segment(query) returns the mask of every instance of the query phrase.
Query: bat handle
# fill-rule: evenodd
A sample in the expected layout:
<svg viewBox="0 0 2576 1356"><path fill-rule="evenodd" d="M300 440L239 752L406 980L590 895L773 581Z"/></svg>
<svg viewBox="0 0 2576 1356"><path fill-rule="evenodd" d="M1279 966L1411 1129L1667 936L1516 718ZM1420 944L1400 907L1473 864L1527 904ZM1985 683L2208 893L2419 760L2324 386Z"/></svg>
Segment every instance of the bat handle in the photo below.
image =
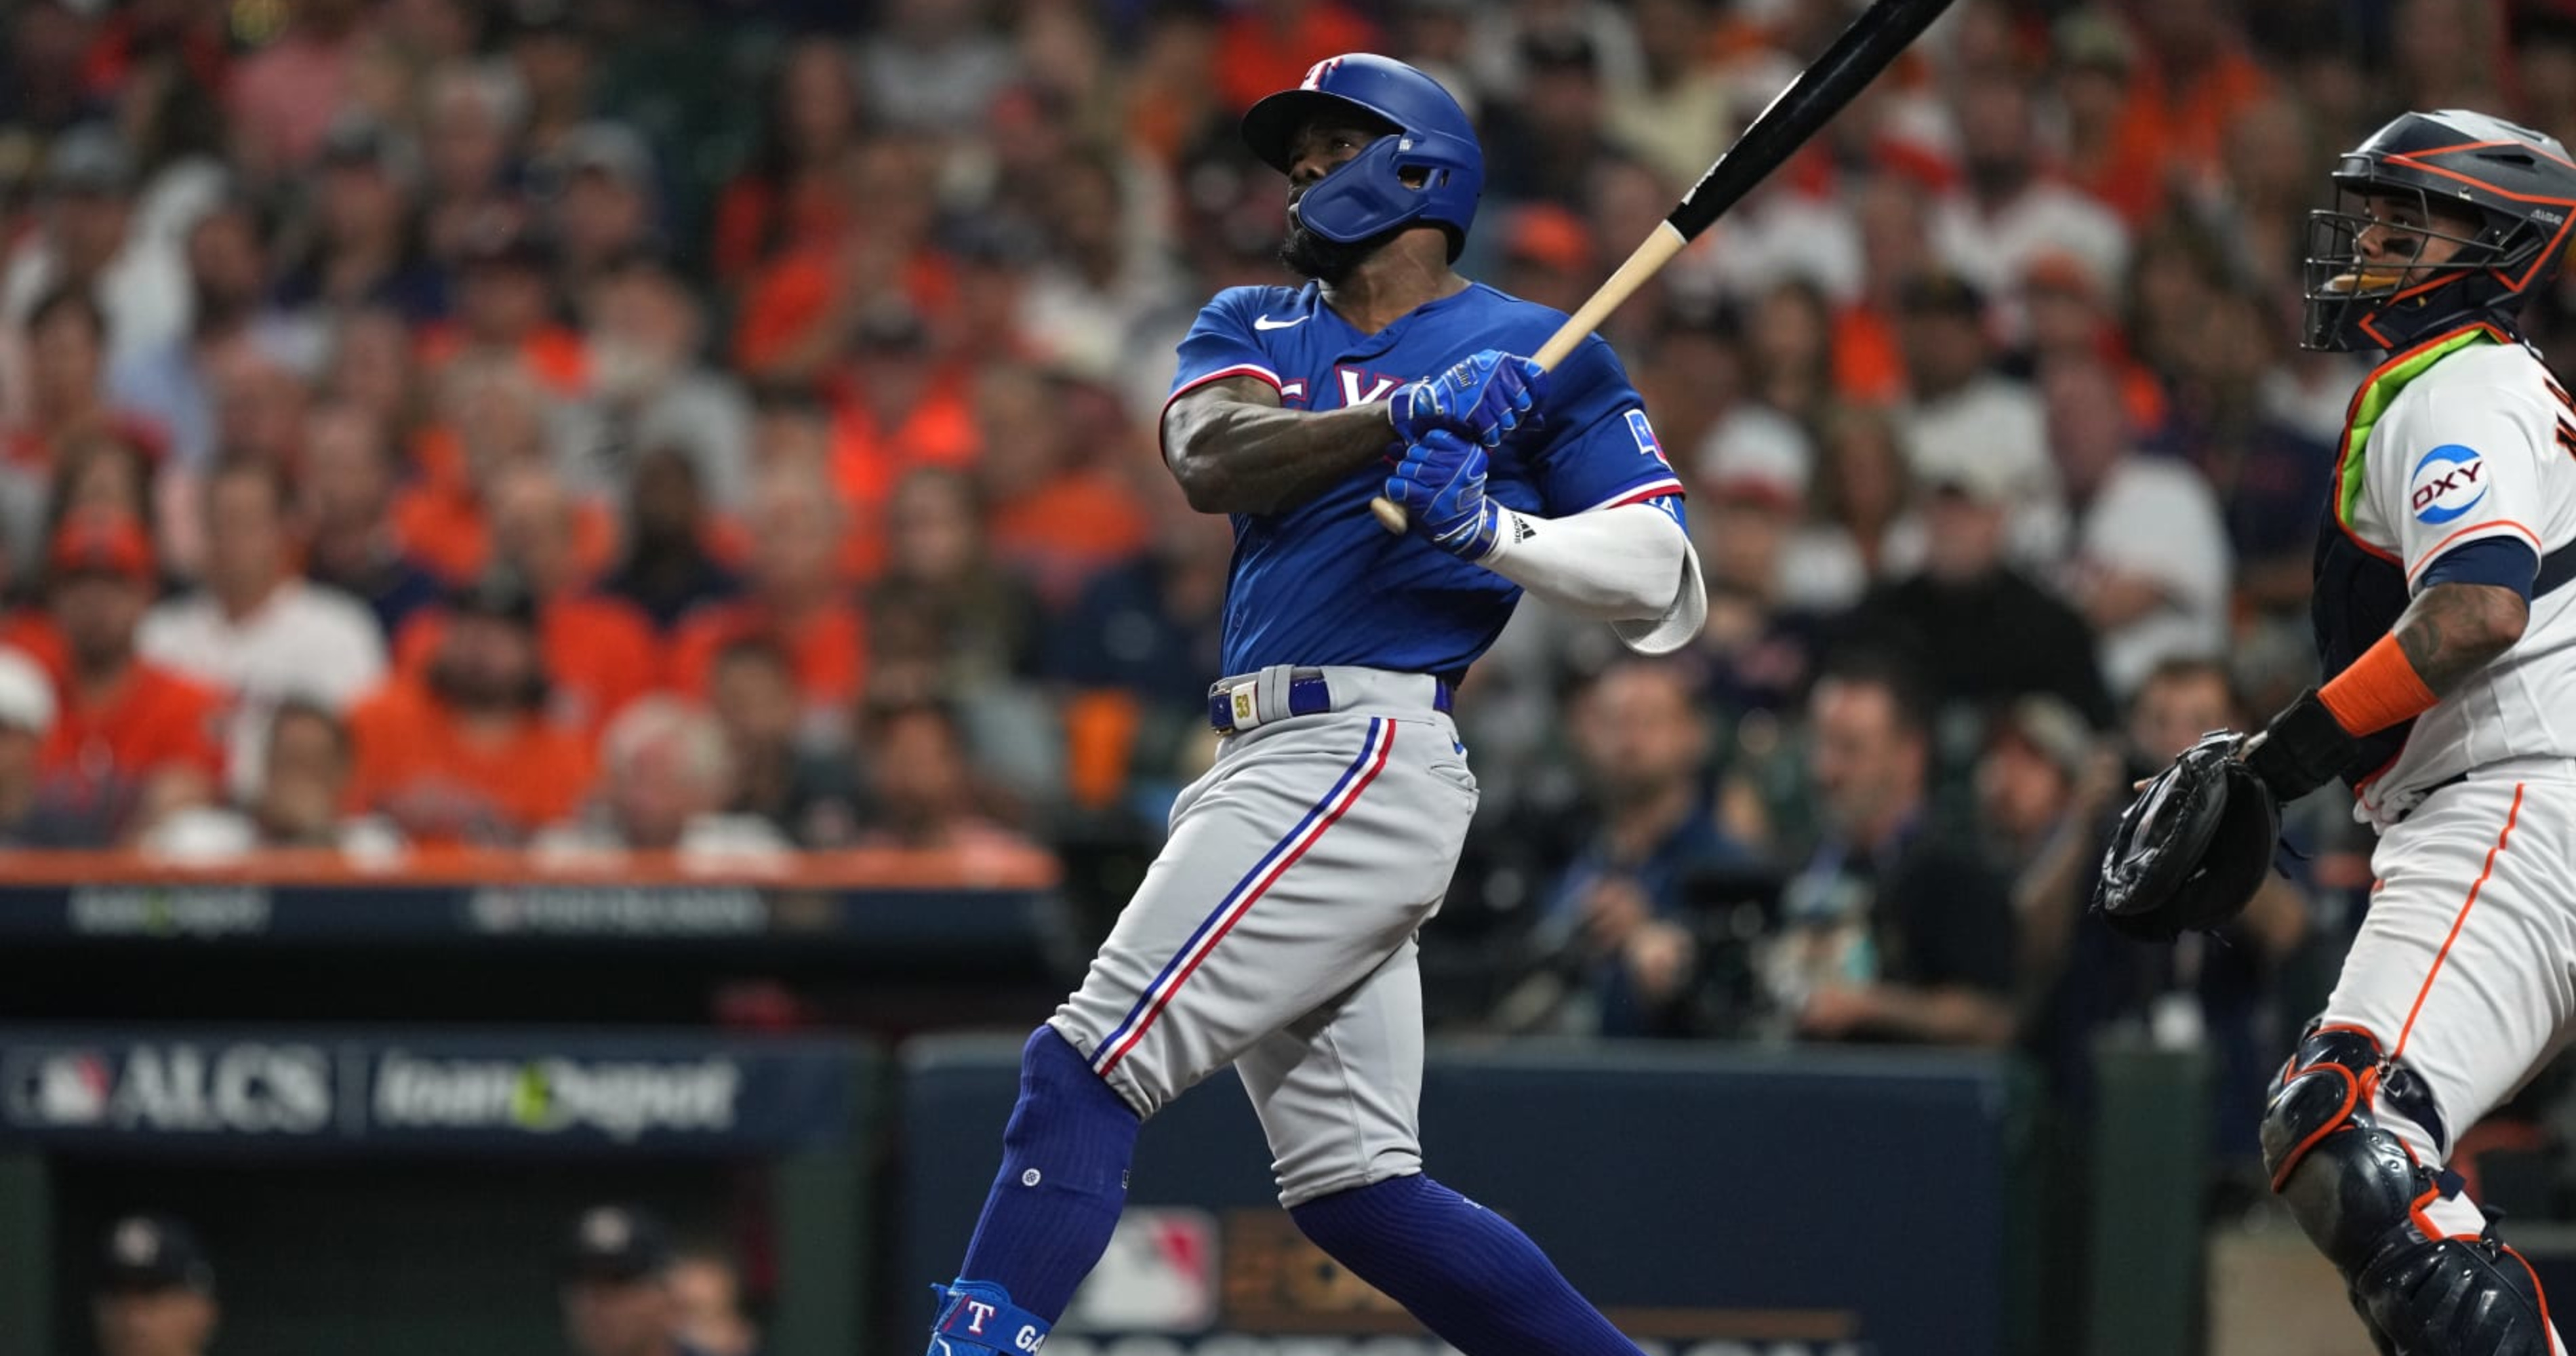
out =
<svg viewBox="0 0 2576 1356"><path fill-rule="evenodd" d="M1391 534L1402 535L1408 530L1409 520L1405 510L1387 498L1380 496L1370 500L1370 510L1382 527Z"/></svg>

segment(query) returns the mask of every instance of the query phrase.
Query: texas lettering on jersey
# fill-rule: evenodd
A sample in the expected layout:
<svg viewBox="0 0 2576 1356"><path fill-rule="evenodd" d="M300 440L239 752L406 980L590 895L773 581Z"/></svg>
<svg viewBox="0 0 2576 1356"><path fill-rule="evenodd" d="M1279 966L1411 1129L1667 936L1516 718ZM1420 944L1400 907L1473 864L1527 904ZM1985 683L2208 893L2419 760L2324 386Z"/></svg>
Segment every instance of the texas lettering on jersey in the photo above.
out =
<svg viewBox="0 0 2576 1356"><path fill-rule="evenodd" d="M1304 504L1277 515L1239 515L1224 621L1224 672L1247 673L1272 664L1349 665L1457 676L1490 645L1518 603L1518 586L1480 566L1454 558L1417 537L1386 534L1365 508L1384 481L1384 469L1373 465ZM1362 334L1330 308L1313 286L1234 288L1212 298L1179 348L1172 399L1215 380L1247 376L1278 388L1283 406L1322 410L1382 402L1405 382L1437 373L1483 348L1532 353L1556 330L1564 314L1480 284L1417 308L1374 334ZM1491 452L1486 493L1504 506L1550 519L1635 502L1654 502L1680 522L1683 491L1632 383L1609 347L1593 335L1554 370L1537 419Z"/></svg>

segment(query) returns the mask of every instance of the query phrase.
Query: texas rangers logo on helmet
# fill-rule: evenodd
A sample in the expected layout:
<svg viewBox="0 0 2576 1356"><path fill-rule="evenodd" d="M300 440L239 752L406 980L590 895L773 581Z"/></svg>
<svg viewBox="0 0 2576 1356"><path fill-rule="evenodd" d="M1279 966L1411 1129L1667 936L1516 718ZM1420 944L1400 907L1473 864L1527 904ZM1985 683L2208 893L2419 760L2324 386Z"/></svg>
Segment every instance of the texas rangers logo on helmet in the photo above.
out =
<svg viewBox="0 0 2576 1356"><path fill-rule="evenodd" d="M1317 61L1307 70L1298 88L1309 90L1317 89L1342 63L1343 57L1336 56Z"/></svg>
<svg viewBox="0 0 2576 1356"><path fill-rule="evenodd" d="M2442 444L2424 455L2410 476L2409 509L2422 524L2438 525L2453 521L2472 511L2484 499L2488 487L2482 455L2463 444Z"/></svg>

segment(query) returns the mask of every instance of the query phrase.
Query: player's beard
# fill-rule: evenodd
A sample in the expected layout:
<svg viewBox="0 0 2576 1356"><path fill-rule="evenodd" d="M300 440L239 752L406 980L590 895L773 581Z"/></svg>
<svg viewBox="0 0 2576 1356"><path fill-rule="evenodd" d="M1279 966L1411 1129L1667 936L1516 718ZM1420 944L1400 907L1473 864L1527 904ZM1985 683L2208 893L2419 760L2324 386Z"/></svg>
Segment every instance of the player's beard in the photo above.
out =
<svg viewBox="0 0 2576 1356"><path fill-rule="evenodd" d="M1341 284L1363 262L1404 228L1397 226L1351 242L1334 241L1305 226L1295 211L1293 197L1289 214L1290 230L1275 255L1282 265L1298 275L1332 286Z"/></svg>

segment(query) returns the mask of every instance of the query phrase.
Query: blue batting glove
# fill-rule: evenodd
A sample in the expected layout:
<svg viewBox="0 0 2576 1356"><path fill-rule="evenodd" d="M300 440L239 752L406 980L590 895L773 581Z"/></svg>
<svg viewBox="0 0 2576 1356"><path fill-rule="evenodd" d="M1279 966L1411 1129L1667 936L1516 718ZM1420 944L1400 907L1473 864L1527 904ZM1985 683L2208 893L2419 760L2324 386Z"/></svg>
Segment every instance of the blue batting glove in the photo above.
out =
<svg viewBox="0 0 2576 1356"><path fill-rule="evenodd" d="M1549 373L1527 357L1486 349L1463 360L1442 373L1401 386L1390 399L1394 429L1403 443L1416 444L1431 430L1444 428L1489 447L1498 445L1504 435L1535 418L1535 408L1546 392Z"/></svg>
<svg viewBox="0 0 2576 1356"><path fill-rule="evenodd" d="M1385 482L1385 496L1406 510L1413 528L1443 550L1466 561L1481 561L1494 551L1502 526L1502 509L1485 495L1488 459L1484 448L1445 429L1433 429L1405 447L1403 459Z"/></svg>

